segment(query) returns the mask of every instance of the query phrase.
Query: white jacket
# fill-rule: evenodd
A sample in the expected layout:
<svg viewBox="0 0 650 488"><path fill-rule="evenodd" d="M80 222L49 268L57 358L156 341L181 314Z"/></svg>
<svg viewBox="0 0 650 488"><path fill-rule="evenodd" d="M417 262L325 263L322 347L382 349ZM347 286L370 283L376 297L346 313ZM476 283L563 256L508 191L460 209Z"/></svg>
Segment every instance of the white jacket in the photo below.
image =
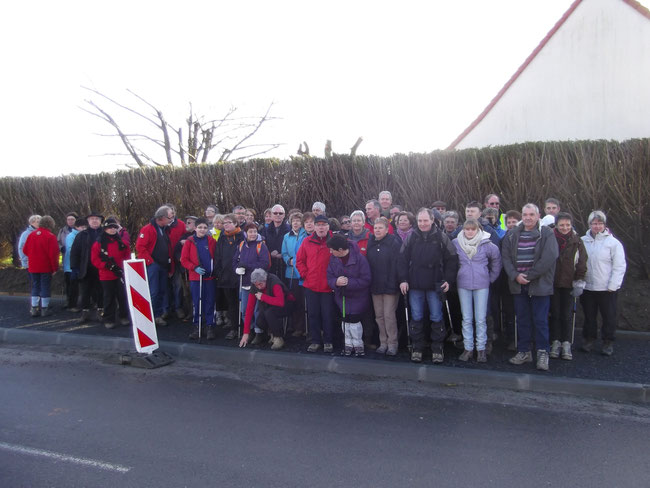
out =
<svg viewBox="0 0 650 488"><path fill-rule="evenodd" d="M625 253L622 244L606 230L598 234L594 238L589 231L582 238L584 244L588 255L587 266L587 272L585 277L586 285L585 289L592 291L617 291L621 286L626 269L626 264Z"/></svg>

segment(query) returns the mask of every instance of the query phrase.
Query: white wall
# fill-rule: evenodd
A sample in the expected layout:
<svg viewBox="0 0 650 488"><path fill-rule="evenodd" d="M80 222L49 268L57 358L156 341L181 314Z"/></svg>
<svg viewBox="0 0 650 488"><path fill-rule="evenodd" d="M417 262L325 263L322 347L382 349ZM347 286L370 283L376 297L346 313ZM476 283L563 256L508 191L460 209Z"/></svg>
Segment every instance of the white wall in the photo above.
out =
<svg viewBox="0 0 650 488"><path fill-rule="evenodd" d="M622 140L638 137L650 137L650 20L621 0L583 0L581 3L481 122L462 140L457 144L456 149L531 141L583 139L607 139Z"/></svg>

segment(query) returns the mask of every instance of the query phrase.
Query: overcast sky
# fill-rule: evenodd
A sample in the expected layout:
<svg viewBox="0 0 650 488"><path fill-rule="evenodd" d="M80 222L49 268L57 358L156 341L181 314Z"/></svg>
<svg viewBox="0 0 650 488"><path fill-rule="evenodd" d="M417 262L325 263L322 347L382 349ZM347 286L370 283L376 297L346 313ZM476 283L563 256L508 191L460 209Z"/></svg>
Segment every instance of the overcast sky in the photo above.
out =
<svg viewBox="0 0 650 488"><path fill-rule="evenodd" d="M239 1L183 2L120 0L109 2L68 1L56 2L38 0L31 2L11 2L3 7L0 34L3 75L0 81L2 153L2 175L52 175L115 170L131 161L126 157L98 155L125 152L117 139L99 137L94 133L110 133L110 127L80 110L88 94L80 86L90 86L125 103L137 105L125 89L133 90L163 110L167 119L175 125L183 124L189 101L201 114L216 117L233 105L244 115L262 114L272 101L276 121L264 128L256 141L285 143L271 155L282 158L295 153L300 142L306 139L314 155L322 155L325 139L332 139L335 152L347 152L359 135L365 137L358 153L388 155L398 152L421 152L445 148L480 113L571 4L573 0L357 1ZM124 127L128 130L143 131L143 127Z"/></svg>

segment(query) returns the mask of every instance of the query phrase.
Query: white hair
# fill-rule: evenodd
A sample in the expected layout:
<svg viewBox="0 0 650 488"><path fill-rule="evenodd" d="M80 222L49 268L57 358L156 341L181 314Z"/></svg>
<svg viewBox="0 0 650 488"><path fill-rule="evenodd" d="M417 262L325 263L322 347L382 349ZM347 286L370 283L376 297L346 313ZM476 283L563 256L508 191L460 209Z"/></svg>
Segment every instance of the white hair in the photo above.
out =
<svg viewBox="0 0 650 488"><path fill-rule="evenodd" d="M592 221L596 220L600 221L604 224L606 224L606 216L603 211L599 210L595 210L590 213L588 219L588 224L591 225Z"/></svg>

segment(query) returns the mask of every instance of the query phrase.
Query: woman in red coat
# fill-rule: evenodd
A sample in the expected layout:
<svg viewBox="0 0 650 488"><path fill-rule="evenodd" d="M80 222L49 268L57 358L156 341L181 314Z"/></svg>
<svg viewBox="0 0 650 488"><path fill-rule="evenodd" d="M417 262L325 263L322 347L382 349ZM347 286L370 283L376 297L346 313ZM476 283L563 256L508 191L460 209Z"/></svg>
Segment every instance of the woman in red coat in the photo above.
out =
<svg viewBox="0 0 650 488"><path fill-rule="evenodd" d="M56 224L50 215L42 216L40 226L28 236L22 252L29 258L28 270L30 274L31 286L31 308L30 313L32 317L42 316L47 316L51 314L49 306L51 291L51 275L58 270L59 262L59 248L57 239L53 232Z"/></svg>
<svg viewBox="0 0 650 488"><path fill-rule="evenodd" d="M91 247L91 262L99 271L99 277L103 292L103 321L106 328L111 329L116 326L116 303L119 307L120 325L129 325L126 292L123 279L123 261L130 258L130 248L122 239L118 233L120 226L114 218L108 218L103 224L103 231L97 241Z"/></svg>

